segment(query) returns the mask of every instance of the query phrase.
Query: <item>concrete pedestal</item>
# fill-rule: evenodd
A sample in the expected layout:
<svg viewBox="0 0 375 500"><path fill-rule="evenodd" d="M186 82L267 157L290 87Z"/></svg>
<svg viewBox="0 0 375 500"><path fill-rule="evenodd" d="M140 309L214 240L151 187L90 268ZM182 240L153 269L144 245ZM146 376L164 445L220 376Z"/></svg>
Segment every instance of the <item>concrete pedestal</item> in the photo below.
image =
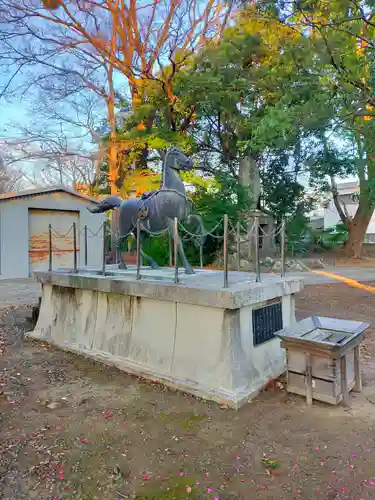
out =
<svg viewBox="0 0 375 500"><path fill-rule="evenodd" d="M230 288L222 288L223 273L219 271L203 270L189 276L180 273L180 284L173 284L173 270L168 268L155 271L142 267L142 281L135 280L135 269L120 271L108 265L109 276L102 277L93 270L80 270L79 274L52 272L39 272L34 275L43 285L41 310L35 330L29 336L52 343L62 348L86 355L134 374L158 381L190 393L237 408L259 392L265 384L285 371L285 354L277 337L255 346L253 339L253 311L276 300L282 303L282 327L288 327L295 321L294 294L302 289L302 280L294 277L264 276L261 283L255 283L255 276L241 272L230 272Z"/></svg>

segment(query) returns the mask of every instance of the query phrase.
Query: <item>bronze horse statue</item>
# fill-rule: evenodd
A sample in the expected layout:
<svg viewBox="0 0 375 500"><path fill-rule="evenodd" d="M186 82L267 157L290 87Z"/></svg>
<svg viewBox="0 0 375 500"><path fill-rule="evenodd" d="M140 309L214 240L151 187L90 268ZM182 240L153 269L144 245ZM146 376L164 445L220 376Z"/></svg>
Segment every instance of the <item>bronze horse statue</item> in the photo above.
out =
<svg viewBox="0 0 375 500"><path fill-rule="evenodd" d="M201 217L196 214L192 214L192 203L187 196L184 184L178 171L187 171L193 168L193 161L177 148L173 147L166 152L163 164L162 175L162 181L160 189L144 195L140 198L131 198L123 201L117 196L108 196L94 208L87 208L92 213L102 213L116 208L120 209L120 219L119 223L120 235L117 246L122 245L130 235L136 231L137 218L141 223L141 253L144 259L148 261L152 268L159 268L158 264L142 250L142 237L144 233L159 233L168 230L173 241L174 235L174 218L177 217L179 221L185 221L190 222L194 220L198 222L200 229L200 238L202 244L206 234ZM178 235L178 251L187 274L193 274L194 270L186 258L181 239ZM120 269L127 269L126 264L121 256Z"/></svg>

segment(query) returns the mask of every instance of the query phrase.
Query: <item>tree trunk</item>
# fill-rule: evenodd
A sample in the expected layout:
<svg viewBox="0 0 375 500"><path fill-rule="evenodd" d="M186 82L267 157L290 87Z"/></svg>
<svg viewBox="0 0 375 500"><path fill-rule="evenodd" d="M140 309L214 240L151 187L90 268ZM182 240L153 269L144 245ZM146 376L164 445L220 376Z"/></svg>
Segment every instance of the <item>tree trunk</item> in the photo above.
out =
<svg viewBox="0 0 375 500"><path fill-rule="evenodd" d="M241 158L239 162L239 172L238 176L239 182L245 189L248 194L251 204L250 206L251 210L257 209L260 197L261 191L260 175L257 161L255 157L250 155L248 155Z"/></svg>
<svg viewBox="0 0 375 500"><path fill-rule="evenodd" d="M356 212L353 218L349 215L346 205L340 201L336 182L333 176L331 176L331 190L334 203L341 220L347 228L348 232L348 239L345 243L344 248L345 255L350 258L360 258L362 254L363 244L367 229L373 213L373 207L369 200L368 183L365 179L360 177L360 187L359 204Z"/></svg>
<svg viewBox="0 0 375 500"><path fill-rule="evenodd" d="M348 239L345 243L344 249L346 257L355 258L359 258L362 256L362 252L364 240L366 233L366 231L372 215L372 210L362 210L359 206L357 212L354 218L347 223L348 229Z"/></svg>

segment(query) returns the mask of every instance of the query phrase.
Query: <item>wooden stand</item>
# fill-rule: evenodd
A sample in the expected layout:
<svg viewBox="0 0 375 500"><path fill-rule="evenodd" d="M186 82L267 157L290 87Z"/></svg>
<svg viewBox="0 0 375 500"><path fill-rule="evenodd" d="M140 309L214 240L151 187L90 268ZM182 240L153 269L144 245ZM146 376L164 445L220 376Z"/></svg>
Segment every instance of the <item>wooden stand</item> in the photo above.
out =
<svg viewBox="0 0 375 500"><path fill-rule="evenodd" d="M349 394L351 390L360 392L362 388L360 366L360 344L363 340L364 332L368 325L356 322L348 322L326 318L312 317L299 323L296 327L297 331L283 330L277 334L282 339L281 346L285 348L287 353L287 388L288 392L305 396L307 405L311 407L313 399L333 404L341 402L346 405L350 405L350 399ZM332 321L337 328L333 330Z"/></svg>

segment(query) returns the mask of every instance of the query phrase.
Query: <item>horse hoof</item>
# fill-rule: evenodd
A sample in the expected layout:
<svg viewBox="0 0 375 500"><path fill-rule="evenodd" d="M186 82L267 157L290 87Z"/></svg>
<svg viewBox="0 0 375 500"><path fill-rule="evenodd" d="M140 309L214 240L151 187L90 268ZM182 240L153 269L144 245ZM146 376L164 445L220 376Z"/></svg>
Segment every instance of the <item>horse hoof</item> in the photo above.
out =
<svg viewBox="0 0 375 500"><path fill-rule="evenodd" d="M153 269L155 270L160 268L160 266L156 263L152 263L151 265L152 269Z"/></svg>
<svg viewBox="0 0 375 500"><path fill-rule="evenodd" d="M190 275L195 274L195 272L193 268L186 268L185 270L185 274Z"/></svg>
<svg viewBox="0 0 375 500"><path fill-rule="evenodd" d="M124 270L128 269L127 268L126 264L122 263L120 263L119 262L118 269Z"/></svg>

